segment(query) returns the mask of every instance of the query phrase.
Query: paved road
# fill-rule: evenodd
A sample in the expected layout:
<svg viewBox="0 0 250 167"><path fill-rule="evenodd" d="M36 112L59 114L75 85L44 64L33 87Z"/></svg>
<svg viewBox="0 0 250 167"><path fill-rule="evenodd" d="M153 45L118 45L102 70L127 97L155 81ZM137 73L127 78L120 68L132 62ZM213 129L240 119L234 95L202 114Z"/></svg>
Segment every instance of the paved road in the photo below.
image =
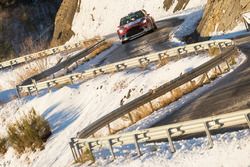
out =
<svg viewBox="0 0 250 167"><path fill-rule="evenodd" d="M190 120L209 116L236 111L242 109L250 108L250 42L239 45L240 50L249 58L242 65L230 74L222 79L215 85L214 85L212 89L207 91L199 97L190 103L186 104L180 109L176 111L171 115L163 119L154 125L153 127L158 126L164 125L177 122ZM250 38L246 38L242 41L250 41Z"/></svg>
<svg viewBox="0 0 250 167"><path fill-rule="evenodd" d="M167 48L171 48L175 46L175 44L168 41L167 42L169 32L175 27L179 25L179 24L183 21L177 18L171 18L173 19L169 19L157 22L158 29L155 32L147 34L143 36L128 42L120 46L111 53L101 65L112 63L130 58L136 57L159 51L164 50Z"/></svg>

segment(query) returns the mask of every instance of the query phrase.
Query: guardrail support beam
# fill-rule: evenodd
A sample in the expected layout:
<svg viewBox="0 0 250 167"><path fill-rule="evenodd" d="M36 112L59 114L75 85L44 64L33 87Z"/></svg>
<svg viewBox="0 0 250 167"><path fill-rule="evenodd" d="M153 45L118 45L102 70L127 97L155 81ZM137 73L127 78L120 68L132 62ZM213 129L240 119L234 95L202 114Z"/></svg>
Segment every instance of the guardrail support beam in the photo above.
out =
<svg viewBox="0 0 250 167"><path fill-rule="evenodd" d="M20 86L16 85L16 89L17 95L20 100L21 96L19 89L19 87Z"/></svg>
<svg viewBox="0 0 250 167"><path fill-rule="evenodd" d="M210 131L209 132L209 128L207 122L205 122L204 125L205 130L208 140L209 144L209 148L212 148L213 146L213 142Z"/></svg>
<svg viewBox="0 0 250 167"><path fill-rule="evenodd" d="M39 91L38 90L36 81L33 79L32 80L32 81L34 85L36 92L37 96L39 96Z"/></svg>
<svg viewBox="0 0 250 167"><path fill-rule="evenodd" d="M107 124L107 126L110 136L112 134L111 131L111 129L110 124Z"/></svg>
<svg viewBox="0 0 250 167"><path fill-rule="evenodd" d="M227 60L224 61L226 62L228 69L228 71L230 71L230 67L231 68Z"/></svg>
<svg viewBox="0 0 250 167"><path fill-rule="evenodd" d="M109 149L112 157L114 161L115 157L114 150L113 151L112 142L111 140L108 140Z"/></svg>
<svg viewBox="0 0 250 167"><path fill-rule="evenodd" d="M220 72L220 74L223 74L222 70L219 64L218 66L217 66Z"/></svg>
<svg viewBox="0 0 250 167"><path fill-rule="evenodd" d="M90 156L93 157L93 161L94 163L95 159L94 155L92 151L92 148L90 143L86 143L86 146L89 151Z"/></svg>
<svg viewBox="0 0 250 167"><path fill-rule="evenodd" d="M168 141L170 148L171 152L174 153L176 151L171 137L170 131L168 128L166 131Z"/></svg>
<svg viewBox="0 0 250 167"><path fill-rule="evenodd" d="M211 82L211 80L207 72L205 74L209 82Z"/></svg>
<svg viewBox="0 0 250 167"><path fill-rule="evenodd" d="M128 115L131 122L133 125L134 122L133 118L130 112L129 111Z"/></svg>
<svg viewBox="0 0 250 167"><path fill-rule="evenodd" d="M149 104L152 111L153 113L155 111L151 100L149 103Z"/></svg>
<svg viewBox="0 0 250 167"><path fill-rule="evenodd" d="M74 143L75 143L73 138L71 138L71 141L69 143L72 154L75 161L76 162L79 160L77 154L76 149L75 151Z"/></svg>
<svg viewBox="0 0 250 167"><path fill-rule="evenodd" d="M30 87L26 88L28 89L28 93L30 97L31 96L31 92Z"/></svg>
<svg viewBox="0 0 250 167"><path fill-rule="evenodd" d="M137 136L136 134L133 135L134 138L134 142L136 150L138 156L141 156L142 154L140 150L140 149L137 139L138 141Z"/></svg>

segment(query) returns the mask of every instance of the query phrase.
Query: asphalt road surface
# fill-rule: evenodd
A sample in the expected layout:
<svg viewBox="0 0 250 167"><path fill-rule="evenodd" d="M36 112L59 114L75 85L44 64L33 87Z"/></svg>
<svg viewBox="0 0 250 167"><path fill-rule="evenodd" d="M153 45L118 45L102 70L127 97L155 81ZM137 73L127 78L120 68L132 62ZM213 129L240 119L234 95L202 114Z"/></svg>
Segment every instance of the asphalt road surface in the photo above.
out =
<svg viewBox="0 0 250 167"><path fill-rule="evenodd" d="M171 48L175 46L175 44L168 41L169 33L177 26L182 22L182 20L177 18L171 18L173 19L169 19L161 21L156 22L158 28L155 32L146 34L146 35L139 37L124 44L120 46L112 52L109 55L101 65L108 64L112 63L131 58L140 56L155 52L164 50L168 48Z"/></svg>
<svg viewBox="0 0 250 167"><path fill-rule="evenodd" d="M175 111L170 115L160 121L152 126L154 127L178 122L191 120L209 116L232 112L242 109L250 108L250 38L243 38L242 42L243 41L248 42L238 46L241 51L247 56L247 60L243 64L230 74L223 78L209 90L208 90L203 94L189 103L184 105L181 109Z"/></svg>

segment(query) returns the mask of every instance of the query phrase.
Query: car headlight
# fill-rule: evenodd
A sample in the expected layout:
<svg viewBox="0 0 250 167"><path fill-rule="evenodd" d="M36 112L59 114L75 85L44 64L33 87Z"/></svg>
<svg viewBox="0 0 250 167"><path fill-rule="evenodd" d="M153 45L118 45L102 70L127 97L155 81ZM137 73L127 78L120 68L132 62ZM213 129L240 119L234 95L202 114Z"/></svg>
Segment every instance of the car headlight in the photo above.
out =
<svg viewBox="0 0 250 167"><path fill-rule="evenodd" d="M123 29L122 29L120 29L118 30L121 35L124 31Z"/></svg>
<svg viewBox="0 0 250 167"><path fill-rule="evenodd" d="M145 19L141 22L144 24L148 23L147 22L147 20Z"/></svg>

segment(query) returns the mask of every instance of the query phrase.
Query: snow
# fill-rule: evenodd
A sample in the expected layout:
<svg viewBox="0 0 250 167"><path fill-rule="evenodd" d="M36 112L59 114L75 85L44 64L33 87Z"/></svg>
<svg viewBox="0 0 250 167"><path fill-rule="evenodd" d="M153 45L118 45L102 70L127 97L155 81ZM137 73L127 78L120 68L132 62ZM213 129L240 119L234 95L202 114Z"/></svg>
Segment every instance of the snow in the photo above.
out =
<svg viewBox="0 0 250 167"><path fill-rule="evenodd" d="M43 115L49 122L52 128L53 134L46 143L45 149L39 152L32 153L28 152L20 157L16 155L14 150L10 147L4 156L0 156L0 166L14 167L19 166L27 166L31 167L42 166L49 166L53 167L64 166L79 166L73 164L73 158L68 143L71 137L75 136L77 132L103 116L109 113L120 106L120 100L132 90L131 96L125 103L164 83L169 81L211 59L209 55L201 55L184 58L176 62L172 62L160 68L153 65L142 71L141 69L134 69L112 74L105 75L77 84L53 90L51 93L44 92L38 97L27 97L20 100L12 98L15 93L12 83L16 83L17 77L16 73L25 72L25 66L12 71L8 70L0 72L0 102L5 103L0 106L0 136L6 136L6 125L12 122L34 107L36 111ZM164 142L156 144L145 144L141 145L144 155L140 157L135 156L135 151L130 146L123 148L116 148L116 150L122 149L117 160L113 162L100 156L100 153L108 156L107 152L95 152L99 158L94 166L178 166L249 166L250 152L250 133L248 129L240 131L213 136L214 142L214 149L207 150L207 141L203 138L198 138L174 142L177 149L176 154L171 154L168 148L168 144ZM106 35L115 32L120 18L130 12L144 8L157 20L178 16L187 19L171 33L171 40L181 44L181 38L193 31L202 13L201 7L205 2L205 0L191 0L187 8L191 10L178 12L176 15L172 13L174 6L167 13L162 7L163 0L135 0L113 0L106 1L90 0L82 0L80 6L80 12L75 14L72 28L76 35L69 41L72 42L98 35ZM138 129L148 128L157 121L164 117L201 94L206 90L212 88L220 78L210 84L202 87L190 94L186 95L179 100L143 119L134 125L124 130L127 131ZM76 71L82 71L102 62L107 55L119 45L114 44L113 47L94 59L79 67ZM237 61L239 63L233 68L236 68L247 59L242 53ZM242 30L242 25L240 24L235 30L236 33ZM51 62L51 67L57 60L55 56ZM222 34L213 34L217 36L226 37ZM95 20L93 22L91 14ZM157 148L157 152L153 151Z"/></svg>
<svg viewBox="0 0 250 167"><path fill-rule="evenodd" d="M2 123L3 121L2 127L5 127L7 123L12 121L16 114L26 112L33 107L39 112L49 121L53 131L53 135L46 144L45 150L36 153L24 155L19 159L13 157L13 150L9 150L3 159L6 161L11 161L10 166L15 166L20 163L26 166L25 157L28 155L32 162L32 166L41 166L44 164L48 164L45 166L61 166L63 163L66 166L72 163L72 156L68 144L70 138L75 136L77 132L91 123L120 106L120 100L127 94L130 89L134 89L129 100L133 99L148 91L150 89L155 88L165 82L169 81L183 73L190 68L194 68L212 58L211 57L204 55L182 59L176 62L169 63L161 68L157 68L153 66L144 71L137 69L122 72L98 77L78 85L66 86L60 89L44 95L40 97L30 98L24 99L19 102L18 100L12 101L3 106L0 112L4 114L8 111L8 112L12 117L3 117ZM17 107L7 107L12 105ZM119 84L123 82L123 86Z"/></svg>
<svg viewBox="0 0 250 167"><path fill-rule="evenodd" d="M203 9L200 7L190 10L188 10L177 15L180 18L184 19L184 22L179 26L174 29L169 35L169 39L170 41L178 44L181 45L185 44L186 43L182 42L182 38L193 33L195 30L198 24L198 23L202 17L203 13ZM185 15L182 14L185 13Z"/></svg>
<svg viewBox="0 0 250 167"><path fill-rule="evenodd" d="M58 63L60 59L62 61L63 61L69 57L79 52L80 51L76 51L70 54L61 53L37 60L31 62L27 64L21 65L16 67L15 66L13 70L9 68L10 69L2 70L0 72L0 91L6 90L10 90L20 83L21 80L22 82L23 76L23 75L30 72L32 74L33 71L41 72L52 67ZM1 100L1 96L0 98Z"/></svg>
<svg viewBox="0 0 250 167"><path fill-rule="evenodd" d="M104 1L100 2L100 0L85 0L81 1L80 8L80 12L75 14L74 19L72 25L72 29L76 35L71 38L70 42L73 42L92 37L98 35L102 36L114 33L116 33L117 27L121 18L125 16L129 13L136 10L145 9L153 17L157 20L170 15L173 14L173 10L177 2L166 12L163 8L163 0L136 0L136 4L134 0L112 0ZM205 4L207 0L191 0L185 9L189 9L201 6Z"/></svg>
<svg viewBox="0 0 250 167"><path fill-rule="evenodd" d="M215 31L212 33L211 34L212 37L211 40L222 39L228 39L233 38L238 36L243 35L249 34L249 32L247 32L246 28L244 23L242 22L243 23L238 23L238 24L233 30L225 32L217 31Z"/></svg>
<svg viewBox="0 0 250 167"><path fill-rule="evenodd" d="M242 131L235 132L216 135L212 137L214 141L214 145L212 149L208 149L208 144L207 138L197 138L185 140L174 142L177 151L173 155L169 150L169 146L167 142L165 142L154 144L146 144L140 145L143 155L138 158L132 145L127 147L119 148L115 148L115 150L121 150L123 151L122 155L118 155L117 159L111 163L110 157L109 159L100 158L96 161L97 166L106 166L113 167L117 166L122 167L135 167L139 166L144 167L159 167L157 166L166 167L192 167L196 166L211 167L209 166L218 167L224 166L227 167L246 167L250 165L250 151L249 153L250 147L249 143L250 141L250 130L240 130ZM128 152L132 152L132 154L129 155Z"/></svg>
<svg viewBox="0 0 250 167"><path fill-rule="evenodd" d="M243 13L242 15L245 20L246 20L249 25L250 23L250 12L246 12L248 13Z"/></svg>

